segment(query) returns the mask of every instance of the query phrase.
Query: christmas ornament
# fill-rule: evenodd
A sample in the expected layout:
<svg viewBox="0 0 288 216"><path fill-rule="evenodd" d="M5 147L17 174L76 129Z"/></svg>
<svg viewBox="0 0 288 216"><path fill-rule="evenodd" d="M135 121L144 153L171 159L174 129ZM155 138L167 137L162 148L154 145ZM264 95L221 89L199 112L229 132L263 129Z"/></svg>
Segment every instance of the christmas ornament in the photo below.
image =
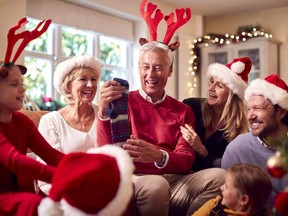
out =
<svg viewBox="0 0 288 216"><path fill-rule="evenodd" d="M268 159L267 163L267 167L270 174L271 175L274 177L279 178L283 177L284 175L287 171L285 164L285 159L281 152L277 151L273 156Z"/></svg>
<svg viewBox="0 0 288 216"><path fill-rule="evenodd" d="M276 197L274 202L274 206L277 212L281 214L282 215L288 215L288 191L282 191L284 192L280 192Z"/></svg>

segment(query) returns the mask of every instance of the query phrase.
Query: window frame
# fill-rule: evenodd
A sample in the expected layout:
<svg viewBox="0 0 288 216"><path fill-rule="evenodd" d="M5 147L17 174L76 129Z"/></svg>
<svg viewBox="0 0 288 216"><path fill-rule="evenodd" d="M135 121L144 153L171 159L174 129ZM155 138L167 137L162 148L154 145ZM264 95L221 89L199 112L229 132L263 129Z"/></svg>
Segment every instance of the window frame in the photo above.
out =
<svg viewBox="0 0 288 216"><path fill-rule="evenodd" d="M92 35L92 42L91 40L92 48L85 54L89 54L94 56L100 58L100 36L104 36L113 39L123 41L126 43L126 63L127 67L123 67L115 65L110 64L102 63L102 69L113 70L122 70L127 72L126 77L129 83L132 81L133 75L133 42L125 40L126 39L117 38L113 36L105 35L89 30L82 29L78 29L73 26L66 26L56 23L52 23L48 29L48 42L47 53L40 52L34 51L24 50L24 57L39 58L50 62L51 66L51 72L48 79L51 81L50 85L46 89L47 92L45 96L51 97L55 100L60 100L61 96L56 90L53 85L54 73L57 64L67 59L62 56L62 28L66 27L79 30L79 31L88 32ZM28 20L38 21L40 20L29 17ZM98 84L98 90L102 87Z"/></svg>

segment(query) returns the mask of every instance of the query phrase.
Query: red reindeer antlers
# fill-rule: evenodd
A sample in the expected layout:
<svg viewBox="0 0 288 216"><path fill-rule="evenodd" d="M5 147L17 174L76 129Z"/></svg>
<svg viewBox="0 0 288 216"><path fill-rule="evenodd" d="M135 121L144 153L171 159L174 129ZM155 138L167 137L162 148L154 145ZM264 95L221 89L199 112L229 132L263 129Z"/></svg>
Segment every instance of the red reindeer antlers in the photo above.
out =
<svg viewBox="0 0 288 216"><path fill-rule="evenodd" d="M191 12L190 8L185 8L187 9L181 8L183 9L177 9L175 10L177 18L177 20L178 21L174 22L174 13L170 13L169 16L165 16L165 20L167 24L167 28L166 33L164 38L163 43L168 44L170 41L173 35L176 31L178 29L183 25L189 21L191 17ZM185 13L186 11L186 18L184 18Z"/></svg>
<svg viewBox="0 0 288 216"><path fill-rule="evenodd" d="M140 11L142 15L148 26L150 33L150 40L152 41L156 41L157 39L157 28L160 22L163 18L164 16L160 9L158 9L156 10L154 18L152 18L152 15L155 10L157 7L157 5L153 5L155 4L149 2L147 6L147 12L144 11L144 8L147 2L147 0L143 0L140 6Z"/></svg>
<svg viewBox="0 0 288 216"><path fill-rule="evenodd" d="M4 63L5 64L12 62L15 63L21 53L29 42L35 39L44 33L48 28L51 23L51 19L41 21L35 28L35 29L31 32L27 30L18 34L15 34L16 30L20 28L25 24L29 22L27 20L26 17L20 20L15 26L11 27L7 35L7 40L8 42L5 56ZM16 52L14 57L11 62L11 56L13 51L13 49L18 40L21 40L19 39L23 39ZM42 29L40 29L43 23L44 23Z"/></svg>
<svg viewBox="0 0 288 216"><path fill-rule="evenodd" d="M140 6L140 11L142 16L146 22L148 26L150 33L150 41L157 41L157 28L161 20L164 18L167 24L167 28L165 36L163 42L164 44L168 45L172 37L178 28L179 28L190 20L191 16L191 12L190 8L188 8L184 9L184 8L175 10L177 19L174 23L174 13L170 13L169 16L164 16L160 9L157 9L157 6L150 2L148 2L147 9L146 13L144 9L144 8L147 3L148 0L143 0ZM155 15L153 19L152 15L155 11ZM185 15L185 11L186 13L186 17L184 17Z"/></svg>

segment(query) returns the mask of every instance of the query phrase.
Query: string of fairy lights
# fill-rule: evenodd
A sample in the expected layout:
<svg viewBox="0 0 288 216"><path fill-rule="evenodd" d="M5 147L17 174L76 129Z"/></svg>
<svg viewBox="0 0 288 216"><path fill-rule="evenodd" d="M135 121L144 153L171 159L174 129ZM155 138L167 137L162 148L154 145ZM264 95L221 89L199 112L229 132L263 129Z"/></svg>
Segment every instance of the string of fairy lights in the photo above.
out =
<svg viewBox="0 0 288 216"><path fill-rule="evenodd" d="M199 72L201 62L200 53L200 44L204 44L205 47L208 47L210 45L215 45L219 46L228 45L234 43L245 42L251 38L264 37L268 39L272 38L272 34L265 32L263 28L259 26L249 26L239 27L239 28L236 34L207 34L201 37L195 39L190 45L190 54L191 56L189 62L190 67L188 72L191 78L187 84L189 96L194 96L195 89L198 88L198 80L197 76Z"/></svg>

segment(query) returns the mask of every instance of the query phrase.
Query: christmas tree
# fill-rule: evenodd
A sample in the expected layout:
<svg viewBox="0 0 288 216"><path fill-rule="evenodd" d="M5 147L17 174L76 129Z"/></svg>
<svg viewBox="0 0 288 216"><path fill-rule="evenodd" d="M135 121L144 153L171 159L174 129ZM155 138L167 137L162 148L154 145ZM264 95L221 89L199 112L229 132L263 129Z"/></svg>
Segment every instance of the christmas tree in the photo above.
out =
<svg viewBox="0 0 288 216"><path fill-rule="evenodd" d="M280 138L277 140L273 140L273 142L272 142L277 149L276 153L271 157L268 159L267 163L267 167L269 172L273 177L280 178L284 176L288 171L288 131L286 135L284 138ZM284 216L288 216L288 184L276 197L274 203L275 210L274 208L275 215L276 214L280 214Z"/></svg>

